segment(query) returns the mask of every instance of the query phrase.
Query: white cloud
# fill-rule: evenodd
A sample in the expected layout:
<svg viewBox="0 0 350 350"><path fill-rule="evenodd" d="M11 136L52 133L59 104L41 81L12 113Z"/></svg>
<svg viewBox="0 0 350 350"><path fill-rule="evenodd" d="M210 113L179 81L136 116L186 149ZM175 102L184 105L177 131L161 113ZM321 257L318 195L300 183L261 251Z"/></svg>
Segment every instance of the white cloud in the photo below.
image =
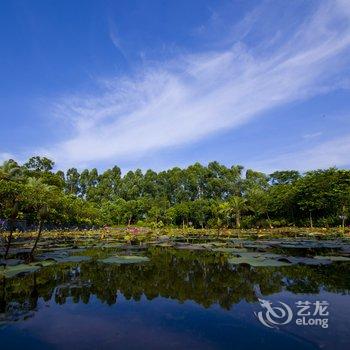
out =
<svg viewBox="0 0 350 350"><path fill-rule="evenodd" d="M309 139L314 139L319 137L322 136L323 133L321 132L313 132L315 133L311 133L305 134L302 136L303 138L308 140Z"/></svg>
<svg viewBox="0 0 350 350"><path fill-rule="evenodd" d="M114 22L110 19L108 23L109 27L109 36L113 44L118 51L124 56L125 56L125 53L123 48L121 42L120 36L119 36L117 28Z"/></svg>
<svg viewBox="0 0 350 350"><path fill-rule="evenodd" d="M225 50L190 54L179 56L168 62L150 63L146 65L134 76L108 80L97 95L66 97L57 103L57 114L67 118L71 137L42 152L52 157L61 166L87 164L104 160L117 160L192 142L220 130L237 127L271 108L319 94L338 87L331 78L350 62L350 13L347 1L324 1L314 14L286 38L286 42L276 47L269 46L264 52L264 45L258 45L259 50L240 42ZM273 33L266 39L267 43L272 38Z"/></svg>
<svg viewBox="0 0 350 350"><path fill-rule="evenodd" d="M0 152L0 165L5 161L11 159L15 159L13 155L9 153L5 152Z"/></svg>
<svg viewBox="0 0 350 350"><path fill-rule="evenodd" d="M301 150L294 152L287 153L254 162L250 164L252 168L267 172L272 172L276 170L291 169L295 169L303 171L321 168L326 168L335 166L340 167L345 167L350 166L350 134L336 139L332 139L321 143L307 150Z"/></svg>

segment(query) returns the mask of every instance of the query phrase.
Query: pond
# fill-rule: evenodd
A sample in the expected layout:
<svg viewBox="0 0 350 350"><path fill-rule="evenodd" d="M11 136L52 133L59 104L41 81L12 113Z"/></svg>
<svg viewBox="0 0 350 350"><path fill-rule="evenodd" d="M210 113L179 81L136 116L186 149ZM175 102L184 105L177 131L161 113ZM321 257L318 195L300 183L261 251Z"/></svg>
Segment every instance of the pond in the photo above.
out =
<svg viewBox="0 0 350 350"><path fill-rule="evenodd" d="M137 246L124 246L120 243L84 248L65 249L58 247L47 249L41 247L35 268L22 272L12 271L10 267L4 268L0 286L0 340L2 349L192 349L314 349L350 349L350 278L349 247L345 242L297 243L279 241L277 245L268 241L257 244L253 242L191 242L167 242ZM14 256L20 256L19 252L13 251Z"/></svg>

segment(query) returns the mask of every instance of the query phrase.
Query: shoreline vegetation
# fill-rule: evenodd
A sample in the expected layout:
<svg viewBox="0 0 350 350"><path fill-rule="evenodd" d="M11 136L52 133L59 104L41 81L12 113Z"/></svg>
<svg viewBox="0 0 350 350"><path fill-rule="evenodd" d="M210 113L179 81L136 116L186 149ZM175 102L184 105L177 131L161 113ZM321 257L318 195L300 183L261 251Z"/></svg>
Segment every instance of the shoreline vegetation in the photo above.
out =
<svg viewBox="0 0 350 350"><path fill-rule="evenodd" d="M66 172L54 170L55 163L48 158L35 156L22 165L11 159L0 165L0 226L5 260L9 254L11 245L26 237L33 237L33 242L28 261L33 261L35 251L41 239L48 237L94 237L102 240L111 237L121 238L128 242L141 242L167 236L172 238L191 237L251 237L252 239L266 237L309 237L320 238L349 236L348 217L350 205L350 171L334 168L310 171L302 174L295 170L282 171L266 174L237 165L227 167L217 162L211 162L206 166L196 163L183 169L177 167L156 173L153 169L143 172L139 169L122 174L117 166L100 173L95 169L86 169L80 172L75 168L70 168Z"/></svg>
<svg viewBox="0 0 350 350"><path fill-rule="evenodd" d="M160 241L170 239L174 240L191 239L199 239L206 240L243 238L251 240L261 240L273 238L294 239L313 239L317 240L338 239L350 240L350 228L341 229L342 227L322 228L296 227L262 228L239 229L231 228L207 229L163 227L161 228L155 228L144 226L128 226L110 227L106 226L101 228L78 229L62 229L42 230L41 235L41 239L63 239L65 238L78 239L90 238L100 242L111 240L123 240L127 243ZM36 238L39 231L35 230L22 231L13 231L12 238L14 243ZM2 232L3 241L7 241L10 234L7 230Z"/></svg>

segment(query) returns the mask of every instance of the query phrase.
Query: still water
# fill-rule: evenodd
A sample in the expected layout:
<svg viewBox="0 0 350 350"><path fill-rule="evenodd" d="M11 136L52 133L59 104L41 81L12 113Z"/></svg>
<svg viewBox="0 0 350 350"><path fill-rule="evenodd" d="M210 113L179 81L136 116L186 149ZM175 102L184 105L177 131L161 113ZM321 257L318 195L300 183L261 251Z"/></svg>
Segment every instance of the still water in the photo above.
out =
<svg viewBox="0 0 350 350"><path fill-rule="evenodd" d="M256 267L228 264L226 254L216 252L181 250L163 247L152 247L141 253L151 259L147 263L124 265L100 263L97 258L105 256L108 252L96 249L85 252L92 257L91 261L54 264L31 274L2 280L0 286L0 349L195 349L350 349L350 264L346 262L337 262L324 266L299 265L278 267ZM307 305L305 323L312 319L327 319L327 329L319 325L297 325L296 320L301 309L297 305ZM266 300L276 313L277 319L261 305L261 300ZM267 321L267 326L258 320L259 311L263 320ZM268 323L267 315L277 324Z"/></svg>

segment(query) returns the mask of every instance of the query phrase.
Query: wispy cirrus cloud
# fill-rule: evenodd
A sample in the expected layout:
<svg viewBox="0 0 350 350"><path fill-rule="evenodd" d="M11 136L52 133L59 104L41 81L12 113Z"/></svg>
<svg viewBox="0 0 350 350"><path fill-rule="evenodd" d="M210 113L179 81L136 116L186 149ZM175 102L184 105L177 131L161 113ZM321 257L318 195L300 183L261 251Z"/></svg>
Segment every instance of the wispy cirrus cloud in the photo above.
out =
<svg viewBox="0 0 350 350"><path fill-rule="evenodd" d="M111 41L117 50L125 57L125 53L123 48L118 30L114 22L113 22L110 18L108 22L109 30L109 36L111 40Z"/></svg>
<svg viewBox="0 0 350 350"><path fill-rule="evenodd" d="M293 152L283 153L276 156L258 160L258 161L249 163L249 166L255 169L260 169L267 172L271 172L277 169L297 169L303 171L330 167L334 166L339 167L349 166L350 162L350 134L342 137L332 139L323 142L306 150L300 150Z"/></svg>
<svg viewBox="0 0 350 350"><path fill-rule="evenodd" d="M319 137L322 136L323 133L321 132L315 132L313 133L308 133L303 135L302 137L307 140L310 139L314 139Z"/></svg>
<svg viewBox="0 0 350 350"><path fill-rule="evenodd" d="M320 6L283 39L283 27L279 35L279 40L271 40L276 33L267 33L264 39L255 46L243 40L220 50L182 54L169 61L146 63L134 74L105 81L96 94L67 96L59 100L54 107L57 115L66 117L70 136L43 152L56 159L59 165L88 164L103 160L118 160L192 142L224 129L237 127L273 108L339 88L343 82L334 83L335 78L343 68L350 63L350 7L348 1L320 1ZM255 14L249 22L249 31L259 31L254 26ZM248 31L244 22L244 32Z"/></svg>

